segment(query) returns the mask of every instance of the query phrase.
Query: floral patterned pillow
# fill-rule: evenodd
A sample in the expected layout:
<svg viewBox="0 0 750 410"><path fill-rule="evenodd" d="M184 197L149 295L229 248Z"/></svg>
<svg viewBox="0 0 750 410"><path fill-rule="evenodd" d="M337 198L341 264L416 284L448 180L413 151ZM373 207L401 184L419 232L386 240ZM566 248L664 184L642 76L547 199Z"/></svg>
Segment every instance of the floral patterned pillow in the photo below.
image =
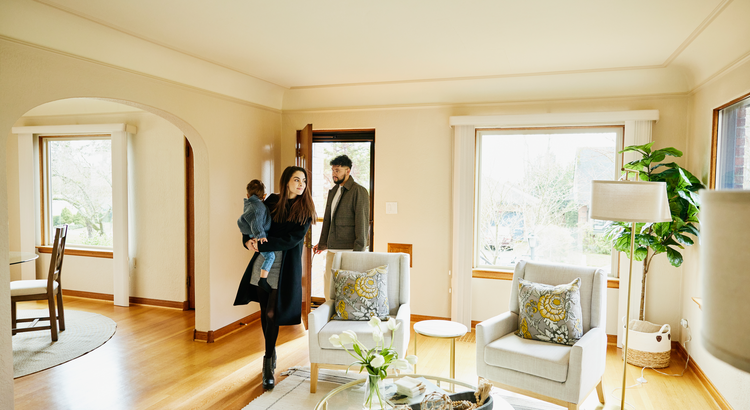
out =
<svg viewBox="0 0 750 410"><path fill-rule="evenodd" d="M387 292L387 280L388 264L363 272L359 272L343 270L332 270L334 293L334 313L331 319L338 320L357 320L368 321L373 317L386 320L389 316Z"/></svg>
<svg viewBox="0 0 750 410"><path fill-rule="evenodd" d="M568 345L573 345L583 336L582 325L582 312L580 298L580 286L581 278L576 278L572 283L555 286L532 282L519 278L519 289L518 293L519 305L519 330L514 334L523 338Z"/></svg>

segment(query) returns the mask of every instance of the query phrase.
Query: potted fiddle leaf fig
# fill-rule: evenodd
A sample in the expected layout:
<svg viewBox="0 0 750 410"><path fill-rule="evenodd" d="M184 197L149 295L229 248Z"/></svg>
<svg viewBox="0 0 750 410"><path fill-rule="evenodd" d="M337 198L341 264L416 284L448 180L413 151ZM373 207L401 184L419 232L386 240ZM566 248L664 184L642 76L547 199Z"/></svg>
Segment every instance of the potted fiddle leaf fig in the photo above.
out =
<svg viewBox="0 0 750 410"><path fill-rule="evenodd" d="M619 152L634 152L640 154L641 158L625 164L624 168L639 171L640 179L646 181L660 181L666 183L672 221L659 223L635 223L635 260L643 262L643 277L642 281L639 320L644 321L645 309L646 282L651 263L656 255L665 253L671 265L677 267L681 266L683 259L679 249L692 245L699 235L698 222L699 202L698 191L705 186L692 174L674 162L664 162L667 157L681 157L684 153L674 148L663 148L652 151L653 142L647 144L629 146ZM616 250L630 254L631 223L613 222L607 234Z"/></svg>

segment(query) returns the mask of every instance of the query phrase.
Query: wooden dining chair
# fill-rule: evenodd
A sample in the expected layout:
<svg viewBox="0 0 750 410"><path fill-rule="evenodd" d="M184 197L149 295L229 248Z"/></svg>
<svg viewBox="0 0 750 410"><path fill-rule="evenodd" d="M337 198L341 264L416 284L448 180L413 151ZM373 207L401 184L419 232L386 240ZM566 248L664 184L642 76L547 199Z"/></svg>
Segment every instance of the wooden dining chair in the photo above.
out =
<svg viewBox="0 0 750 410"><path fill-rule="evenodd" d="M61 280L61 272L68 227L68 225L64 225L55 229L55 236L47 279L10 281L11 294L12 335L22 332L45 330L51 330L52 341L58 341L58 320L59 322L59 331L64 331L65 327ZM16 303L23 301L33 301L36 300L48 300L49 317L27 318L18 319ZM18 322L32 322L30 326L22 328L17 327ZM49 320L49 326L35 326L40 321ZM57 302L57 314L55 304Z"/></svg>

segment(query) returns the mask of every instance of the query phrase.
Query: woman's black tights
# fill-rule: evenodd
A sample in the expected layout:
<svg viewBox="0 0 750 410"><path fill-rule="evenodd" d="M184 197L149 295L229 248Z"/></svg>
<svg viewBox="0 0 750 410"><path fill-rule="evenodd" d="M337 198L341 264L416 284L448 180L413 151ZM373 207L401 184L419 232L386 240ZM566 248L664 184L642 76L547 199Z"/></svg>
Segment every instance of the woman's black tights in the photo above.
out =
<svg viewBox="0 0 750 410"><path fill-rule="evenodd" d="M279 331L279 326L275 319L275 309L277 293L277 289L272 289L270 293L268 293L259 287L258 292L259 302L261 310L261 322L265 340L265 356L270 358L274 356L276 343Z"/></svg>

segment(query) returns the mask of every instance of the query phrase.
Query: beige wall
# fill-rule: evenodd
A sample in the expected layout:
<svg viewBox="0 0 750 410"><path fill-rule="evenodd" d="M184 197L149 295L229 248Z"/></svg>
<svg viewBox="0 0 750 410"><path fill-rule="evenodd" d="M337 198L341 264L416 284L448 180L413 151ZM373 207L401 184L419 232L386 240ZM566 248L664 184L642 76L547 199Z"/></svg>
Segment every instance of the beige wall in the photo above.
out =
<svg viewBox="0 0 750 410"><path fill-rule="evenodd" d="M490 115L645 110L660 110L660 121L654 125L653 136L657 146L673 146L681 150L686 150L687 117L687 97L605 99L486 105L319 111L285 111L283 115L282 136L282 151L285 163L292 160L295 131L310 123L317 129L375 128L374 251L385 251L389 242L413 244L412 291L412 313L418 315L450 317L449 277L451 246L451 194L452 130L448 123L449 116L458 115ZM648 296L647 317L655 322L669 323L679 335L681 269L670 267L664 256L653 263ZM507 296L509 289L505 283L474 279L474 295L472 320L483 320L508 309ZM385 201L398 203L398 215L385 215ZM615 325L614 313L610 312L608 329Z"/></svg>
<svg viewBox="0 0 750 410"><path fill-rule="evenodd" d="M691 298L701 296L701 276L699 270L699 244L686 251L683 278L683 288L680 300L684 317L688 319L693 339L686 346L690 354L723 396L736 409L746 409L750 400L750 375L716 359L703 348L701 341L702 319L701 311ZM699 89L690 99L689 113L690 117L690 126L688 141L688 168L708 186L710 165L713 110L737 98L750 93L750 60ZM727 337L731 337L731 329L727 329ZM685 345L685 336L680 340Z"/></svg>
<svg viewBox="0 0 750 410"><path fill-rule="evenodd" d="M165 118L187 136L194 148L196 181L196 328L201 331L218 329L257 310L254 305L239 307L232 306L238 282L249 258L237 237L236 216L242 209L242 191L248 179L262 175L265 168L269 180L275 179L281 164L279 160L280 112L194 89L5 40L0 40L0 131L0 158L6 158L5 147L12 126L28 110L46 102L75 97L100 97L123 101ZM0 327L0 408L12 408L12 362L9 320L2 320ZM9 282L10 271L5 260L9 247L8 201L6 167L5 163L0 170L0 282ZM8 287L0 287L0 317L8 318L10 313Z"/></svg>
<svg viewBox="0 0 750 410"><path fill-rule="evenodd" d="M159 116L142 111L134 112L88 115L84 113L62 115L36 116L22 117L14 126L126 123L137 127L137 134L131 138L133 152L129 159L133 177L130 203L134 205L130 212L131 223L135 226L130 235L136 244L136 266L131 275L130 296L180 302L186 301L185 198L184 136L178 128ZM113 293L112 259L67 256L65 260L64 289L110 294ZM17 137L11 133L8 138L9 144L7 155L9 181L18 181ZM18 243L18 222L13 207L10 212L11 246ZM38 276L45 277L50 255L44 253L36 262ZM18 206L18 183L8 189L8 200L14 207ZM20 279L11 267L11 278ZM121 111L130 110L128 106L120 105Z"/></svg>

